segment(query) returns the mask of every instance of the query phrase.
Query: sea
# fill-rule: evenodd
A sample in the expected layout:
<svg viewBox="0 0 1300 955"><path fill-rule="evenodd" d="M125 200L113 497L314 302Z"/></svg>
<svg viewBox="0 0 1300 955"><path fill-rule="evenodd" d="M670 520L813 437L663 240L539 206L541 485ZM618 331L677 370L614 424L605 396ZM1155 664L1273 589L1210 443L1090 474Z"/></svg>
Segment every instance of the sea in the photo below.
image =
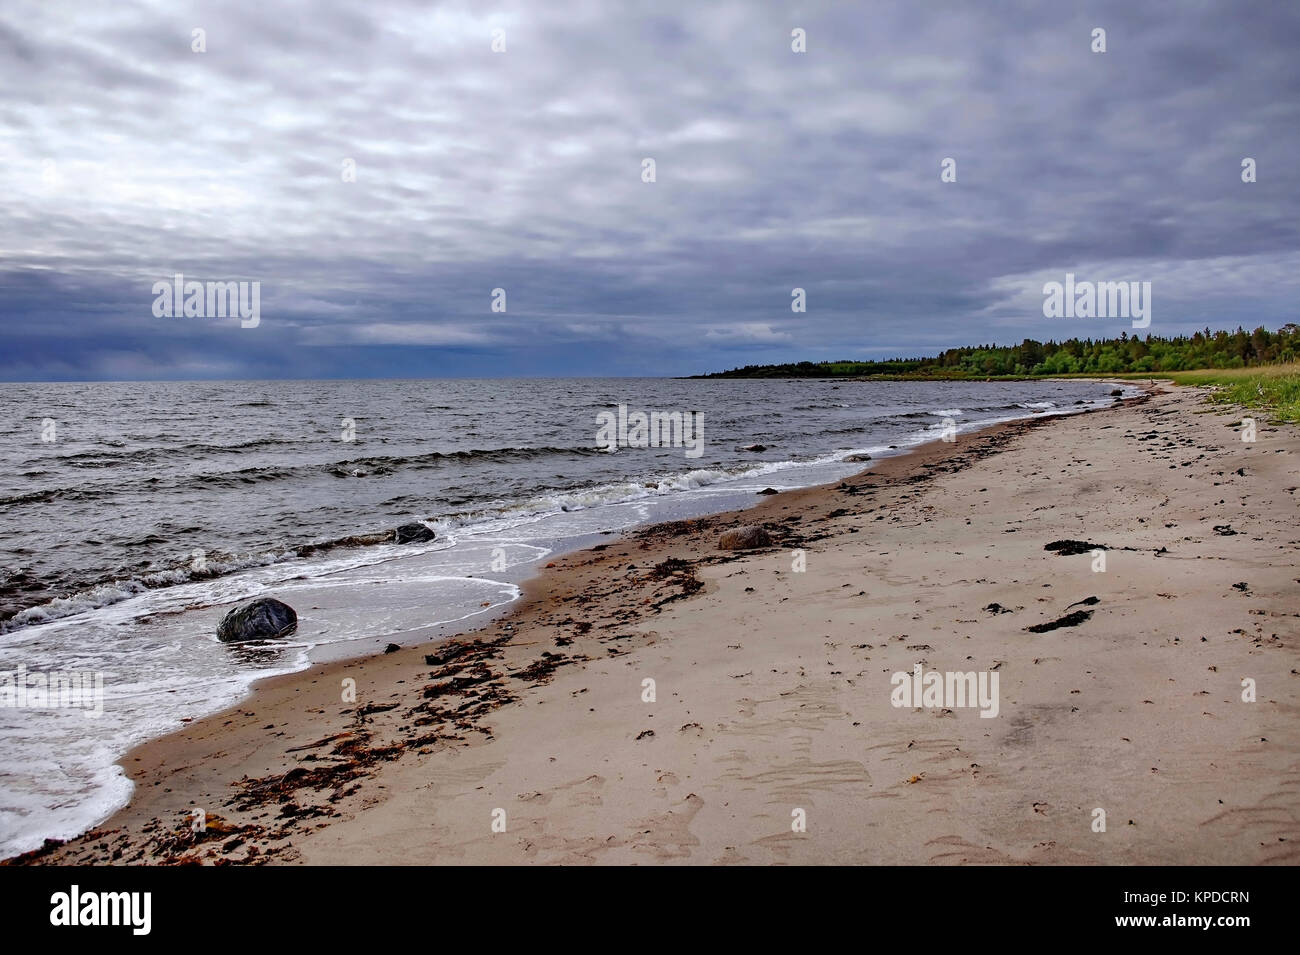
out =
<svg viewBox="0 0 1300 955"><path fill-rule="evenodd" d="M636 525L745 507L766 487L780 491L840 480L881 460L942 436L1029 416L1066 414L1110 405L1133 386L1082 380L982 382L586 378L0 384L0 643L0 859L85 832L128 801L132 785L117 762L129 748L240 701L255 680L330 659L358 656L456 634L508 609L524 581L555 554L581 548ZM216 640L217 623L230 608L262 595L284 600L299 614L298 631L272 644L231 645ZM87 693L78 706L51 706L33 687L85 676ZM636 430L637 414L694 425L689 434L665 424L654 447ZM419 522L437 535L423 543L394 543L393 528Z"/></svg>

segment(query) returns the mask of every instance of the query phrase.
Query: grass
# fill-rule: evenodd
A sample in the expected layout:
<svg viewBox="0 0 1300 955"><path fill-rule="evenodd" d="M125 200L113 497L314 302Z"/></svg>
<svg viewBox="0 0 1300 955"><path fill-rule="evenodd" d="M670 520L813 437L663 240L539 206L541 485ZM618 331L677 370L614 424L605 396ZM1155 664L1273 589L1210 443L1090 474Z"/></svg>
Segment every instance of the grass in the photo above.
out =
<svg viewBox="0 0 1300 955"><path fill-rule="evenodd" d="M1170 380L1181 386L1208 387L1212 389L1211 401L1231 403L1262 411L1279 421L1300 423L1300 363L1250 368L1216 370L1212 369L1178 372L1156 372L1139 375L1118 376Z"/></svg>

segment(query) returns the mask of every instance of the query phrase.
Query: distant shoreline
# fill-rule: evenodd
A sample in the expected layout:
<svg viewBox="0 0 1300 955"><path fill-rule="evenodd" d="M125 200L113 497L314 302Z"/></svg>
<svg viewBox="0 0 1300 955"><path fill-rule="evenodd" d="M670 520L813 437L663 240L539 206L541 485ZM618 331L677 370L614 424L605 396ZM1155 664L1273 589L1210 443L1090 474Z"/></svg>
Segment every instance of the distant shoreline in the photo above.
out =
<svg viewBox="0 0 1300 955"><path fill-rule="evenodd" d="M1042 342L1028 338L1017 344L968 346L946 349L932 356L870 360L805 361L754 365L689 377L698 378L808 378L896 380L1025 380L1095 376L1154 377L1201 371L1235 373L1241 369L1254 369L1262 373L1277 373L1279 366L1294 365L1300 357L1300 326L1288 322L1273 333L1262 325L1251 332L1239 327L1234 331L1205 329L1190 335L1163 337L1149 334L1142 337L1122 332L1119 337L1052 340Z"/></svg>

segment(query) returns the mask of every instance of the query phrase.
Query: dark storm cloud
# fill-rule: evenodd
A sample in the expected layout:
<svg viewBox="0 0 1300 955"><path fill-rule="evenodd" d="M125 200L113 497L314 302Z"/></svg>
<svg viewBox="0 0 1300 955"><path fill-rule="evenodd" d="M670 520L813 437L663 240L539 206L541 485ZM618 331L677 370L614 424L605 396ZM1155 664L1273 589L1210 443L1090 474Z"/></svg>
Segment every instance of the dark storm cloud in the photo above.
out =
<svg viewBox="0 0 1300 955"><path fill-rule="evenodd" d="M1300 197L1293 159L1300 141L1300 9L1283 3L1049 3L721 4L282 2L18 2L0 9L0 119L5 201L0 207L0 377L239 377L458 374L678 374L760 361L917 354L964 343L1119 333L1126 321L1043 319L1041 285L1071 272L1098 280L1152 281L1155 333L1295 321L1300 278ZM189 279L261 281L262 324L249 330L230 320L154 318L152 286L179 271ZM1259 182L1240 182L1244 156L1258 160ZM808 313L790 312L793 287L807 289ZM957 159L958 182L939 182L944 157ZM1090 52L1092 28L1107 29L1107 53ZM807 30L808 53L791 52L790 31ZM506 289L507 312L490 312L492 289ZM640 181L644 157L656 160L657 182ZM206 30L206 53L191 52L193 30ZM504 30L505 53L492 52L493 30ZM340 176L347 159L356 161L356 183Z"/></svg>

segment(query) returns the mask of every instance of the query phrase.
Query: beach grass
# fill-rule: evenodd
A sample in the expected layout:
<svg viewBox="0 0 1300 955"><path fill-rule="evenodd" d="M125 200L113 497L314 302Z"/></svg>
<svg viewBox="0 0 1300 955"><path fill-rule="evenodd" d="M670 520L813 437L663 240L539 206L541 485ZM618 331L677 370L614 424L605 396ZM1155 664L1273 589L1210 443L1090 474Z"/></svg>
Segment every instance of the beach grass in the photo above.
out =
<svg viewBox="0 0 1300 955"><path fill-rule="evenodd" d="M1156 373L1152 375L1125 375L1120 377L1142 377L1172 380L1176 385L1212 388L1211 401L1237 404L1264 412L1277 421L1300 423L1300 364L1292 363L1279 365L1234 369L1212 369Z"/></svg>

